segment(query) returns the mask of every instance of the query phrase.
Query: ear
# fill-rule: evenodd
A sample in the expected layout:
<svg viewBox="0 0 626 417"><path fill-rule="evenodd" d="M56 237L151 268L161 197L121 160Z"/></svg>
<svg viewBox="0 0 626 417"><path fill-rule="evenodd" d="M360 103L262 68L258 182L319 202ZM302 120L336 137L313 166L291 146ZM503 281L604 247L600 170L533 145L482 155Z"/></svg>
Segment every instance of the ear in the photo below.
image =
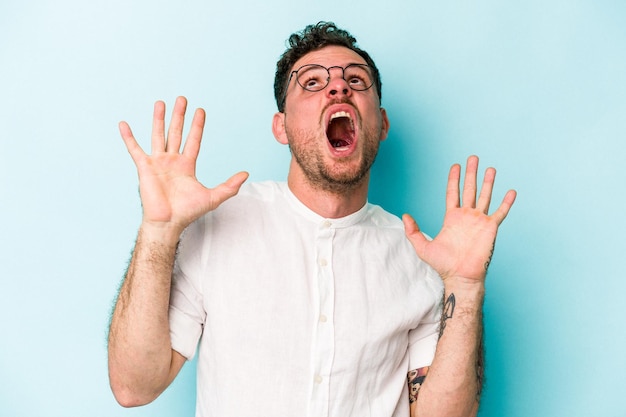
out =
<svg viewBox="0 0 626 417"><path fill-rule="evenodd" d="M272 131L276 140L280 143L285 145L288 144L288 141L285 128L285 114L281 112L276 112L273 117L272 127Z"/></svg>
<svg viewBox="0 0 626 417"><path fill-rule="evenodd" d="M385 109L381 107L380 109L381 113L382 124L380 138L379 140L382 141L386 139L387 137L390 126L390 123Z"/></svg>

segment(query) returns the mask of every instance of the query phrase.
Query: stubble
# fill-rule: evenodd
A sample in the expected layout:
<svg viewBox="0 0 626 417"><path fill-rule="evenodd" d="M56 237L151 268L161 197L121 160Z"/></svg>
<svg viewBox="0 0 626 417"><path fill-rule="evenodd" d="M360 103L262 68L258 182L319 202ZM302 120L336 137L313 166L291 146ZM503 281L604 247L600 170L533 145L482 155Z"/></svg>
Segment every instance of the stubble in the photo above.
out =
<svg viewBox="0 0 626 417"><path fill-rule="evenodd" d="M340 159L327 163L324 158L323 146L328 146L324 144L320 145L320 140L314 132L303 130L291 130L287 127L286 131L289 142L289 147L293 157L302 170L310 185L320 190L336 194L342 194L353 190L361 186L373 164L378 153L380 132L373 129L362 129L359 141L361 141L360 162L354 167L352 157L348 157L344 160Z"/></svg>

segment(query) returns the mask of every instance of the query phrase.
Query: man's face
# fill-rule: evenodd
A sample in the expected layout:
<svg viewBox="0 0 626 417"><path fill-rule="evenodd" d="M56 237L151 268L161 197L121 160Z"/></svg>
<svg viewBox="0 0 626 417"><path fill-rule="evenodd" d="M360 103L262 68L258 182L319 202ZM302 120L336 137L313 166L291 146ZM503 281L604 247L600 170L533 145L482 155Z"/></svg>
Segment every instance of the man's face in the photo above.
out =
<svg viewBox="0 0 626 417"><path fill-rule="evenodd" d="M300 176L316 188L336 192L346 191L361 185L366 178L377 154L380 141L386 138L389 125L384 109L380 108L379 98L375 86L363 91L352 90L347 81L342 78L342 69L332 68L330 72L330 82L323 90L315 92L307 91L298 84L294 76L287 87L284 113L277 113L274 120L274 133L279 142L289 144L292 154L292 174ZM309 53L296 62L292 70L296 70L307 64L317 64L325 67L345 67L351 64L365 64L364 59L348 48L337 46L330 46Z"/></svg>

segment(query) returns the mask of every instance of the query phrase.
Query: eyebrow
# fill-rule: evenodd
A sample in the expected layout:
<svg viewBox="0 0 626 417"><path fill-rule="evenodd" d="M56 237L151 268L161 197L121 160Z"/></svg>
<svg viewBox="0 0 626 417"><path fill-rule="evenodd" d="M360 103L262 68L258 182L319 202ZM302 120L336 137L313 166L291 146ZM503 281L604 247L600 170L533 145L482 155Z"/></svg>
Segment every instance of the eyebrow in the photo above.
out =
<svg viewBox="0 0 626 417"><path fill-rule="evenodd" d="M345 65L332 65L328 67L324 65L317 63L311 63L302 65L292 71L296 71L303 67L311 65L317 65L326 68L342 67L343 68L347 67L351 65L364 65L369 66L367 63L363 62L350 62Z"/></svg>

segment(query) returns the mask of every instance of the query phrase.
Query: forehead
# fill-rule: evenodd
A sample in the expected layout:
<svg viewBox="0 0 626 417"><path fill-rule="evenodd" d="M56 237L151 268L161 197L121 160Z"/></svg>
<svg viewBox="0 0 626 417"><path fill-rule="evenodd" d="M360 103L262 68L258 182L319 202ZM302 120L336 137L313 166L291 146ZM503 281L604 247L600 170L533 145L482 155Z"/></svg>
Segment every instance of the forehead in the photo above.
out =
<svg viewBox="0 0 626 417"><path fill-rule="evenodd" d="M353 63L366 64L365 60L356 52L348 48L341 46L328 46L308 53L299 59L293 66L292 70L296 70L304 65L311 64L318 64L326 67L335 66L345 66Z"/></svg>

